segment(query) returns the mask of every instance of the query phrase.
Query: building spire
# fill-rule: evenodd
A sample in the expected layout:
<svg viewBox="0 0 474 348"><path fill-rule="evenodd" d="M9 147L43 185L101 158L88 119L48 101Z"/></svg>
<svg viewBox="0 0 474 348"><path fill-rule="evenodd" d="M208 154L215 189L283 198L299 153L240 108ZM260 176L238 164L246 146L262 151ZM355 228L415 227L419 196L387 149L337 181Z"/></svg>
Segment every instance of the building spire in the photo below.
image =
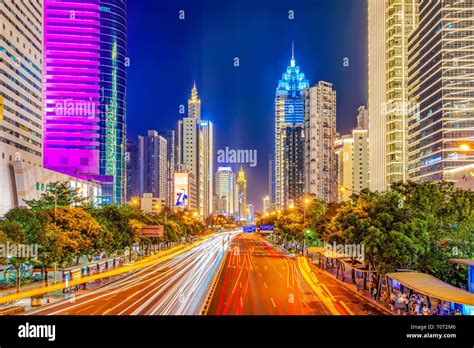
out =
<svg viewBox="0 0 474 348"><path fill-rule="evenodd" d="M294 41L292 41L292 54L291 63L291 67L295 67L295 63L294 52Z"/></svg>
<svg viewBox="0 0 474 348"><path fill-rule="evenodd" d="M191 98L192 100L196 100L198 97L197 89L196 85L196 81L194 79L194 83L193 85Z"/></svg>

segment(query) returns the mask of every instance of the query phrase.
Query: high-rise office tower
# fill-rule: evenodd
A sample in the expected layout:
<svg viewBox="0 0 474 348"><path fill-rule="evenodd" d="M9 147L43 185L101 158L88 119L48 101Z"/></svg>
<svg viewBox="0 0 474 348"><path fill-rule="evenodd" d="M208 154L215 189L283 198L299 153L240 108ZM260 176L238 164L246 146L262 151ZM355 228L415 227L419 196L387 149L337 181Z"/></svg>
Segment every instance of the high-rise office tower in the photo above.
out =
<svg viewBox="0 0 474 348"><path fill-rule="evenodd" d="M228 216L234 215L235 211L235 176L233 172L231 167L218 167L216 174L216 194L218 198L219 202L218 206L219 213Z"/></svg>
<svg viewBox="0 0 474 348"><path fill-rule="evenodd" d="M408 80L408 38L415 28L418 21L418 8L419 0L369 0L368 13L369 56L369 119L370 149L370 186L371 190L385 191L391 183L407 180L407 161L408 157L407 122L411 108L408 102L407 88Z"/></svg>
<svg viewBox="0 0 474 348"><path fill-rule="evenodd" d="M270 201L270 206L274 206L275 202L275 164L272 155L269 155L268 162L268 194Z"/></svg>
<svg viewBox="0 0 474 348"><path fill-rule="evenodd" d="M337 174L338 196L338 202L347 201L353 193L358 194L369 186L369 169L368 146L368 131L359 128L355 128L350 135L345 135L335 141L335 149Z"/></svg>
<svg viewBox="0 0 474 348"><path fill-rule="evenodd" d="M214 162L214 139L213 137L214 133L213 124L211 121L201 120L200 123L200 131L202 134L202 147L203 159L202 163L203 171L203 190L202 212L205 217L211 214L213 210L213 200L214 194L213 190Z"/></svg>
<svg viewBox="0 0 474 348"><path fill-rule="evenodd" d="M243 168L241 167L238 174L237 178L238 194L238 206L239 216L240 220L247 220L247 216L246 212L247 208L247 182Z"/></svg>
<svg viewBox="0 0 474 348"><path fill-rule="evenodd" d="M16 205L14 194L13 171L13 161L19 160L33 166L42 166L43 98L43 1L16 1L6 0L0 2L0 146L0 217Z"/></svg>
<svg viewBox="0 0 474 348"><path fill-rule="evenodd" d="M385 115L381 112L386 99L385 56L385 27L386 21L385 0L368 0L368 100L369 122L369 131L370 141L369 145L370 163L370 189L373 191L385 191L387 187L386 150L386 128Z"/></svg>
<svg viewBox="0 0 474 348"><path fill-rule="evenodd" d="M344 135L336 140L335 145L337 175L338 191L337 189L338 198L338 202L348 201L353 193L353 174L354 168L353 161L354 157L353 150L354 149L353 142L353 138L349 135Z"/></svg>
<svg viewBox="0 0 474 348"><path fill-rule="evenodd" d="M154 130L149 130L147 136L138 136L138 182L140 197L145 193L150 193L154 195L152 196L166 201L167 195L168 171L167 148L167 141Z"/></svg>
<svg viewBox="0 0 474 348"><path fill-rule="evenodd" d="M167 196L166 203L168 207L172 207L175 201L174 192L174 179L175 165L176 151L176 147L175 130L168 130L164 132L163 131L162 135L165 139L167 143Z"/></svg>
<svg viewBox="0 0 474 348"><path fill-rule="evenodd" d="M126 160L126 169L127 175L126 179L127 185L127 200L130 201L134 197L139 197L138 177L139 179L138 172L138 148L137 143L127 140L127 150L125 158Z"/></svg>
<svg viewBox="0 0 474 348"><path fill-rule="evenodd" d="M100 106L99 110L100 126L100 175L113 177L112 184L108 192L114 204L123 204L125 199L125 164L124 157L126 149L126 81L127 49L127 0L99 0L100 30Z"/></svg>
<svg viewBox="0 0 474 348"><path fill-rule="evenodd" d="M45 0L44 82L44 163L45 167L64 173L84 178L93 178L101 182L103 186L102 204L123 203L125 191L125 164L124 159L126 148L125 128L126 52L126 2L122 0L83 0L74 2L63 0Z"/></svg>
<svg viewBox="0 0 474 348"><path fill-rule="evenodd" d="M386 101L384 110L386 123L385 131L386 137L387 185L402 181L404 183L407 179L408 160L407 144L407 124L410 108L408 101L407 89L408 81L408 38L415 28L418 21L418 4L419 0L392 0L386 2L386 41L385 45L386 49L386 69L385 73L386 79Z"/></svg>
<svg viewBox="0 0 474 348"><path fill-rule="evenodd" d="M270 200L270 198L267 194L262 200L262 212L263 214L268 212L270 209L271 205Z"/></svg>
<svg viewBox="0 0 474 348"><path fill-rule="evenodd" d="M357 128L352 131L353 147L353 183L352 190L357 193L359 193L363 190L369 187L369 157L368 148L369 142L368 131L365 129Z"/></svg>
<svg viewBox="0 0 474 348"><path fill-rule="evenodd" d="M304 74L296 64L293 49L292 56L290 63L278 84L276 91L275 108L275 204L278 209L284 208L291 202L296 201L302 197L304 185L303 168L304 116L304 92L305 88L309 87L309 82L305 78Z"/></svg>
<svg viewBox="0 0 474 348"><path fill-rule="evenodd" d="M305 144L304 148L305 162L305 193L327 201L332 202L337 200L337 192L336 169L334 146L336 139L336 92L330 83L321 81L313 87L306 89L305 94Z"/></svg>
<svg viewBox="0 0 474 348"><path fill-rule="evenodd" d="M213 160L213 124L209 121L201 120L201 101L198 96L198 92L195 83L191 92L191 97L188 101L188 116L179 121L178 132L178 156L179 166L188 172L192 174L196 181L196 199L198 213L202 216L206 216L210 214L212 210L212 200L213 198L212 187Z"/></svg>
<svg viewBox="0 0 474 348"><path fill-rule="evenodd" d="M408 91L410 102L416 106L417 112L411 114L408 122L409 132L409 178L414 181L437 180L454 180L474 171L474 89L472 77L474 73L473 56L474 39L473 32L474 4L472 0L461 1L447 0L431 1L421 0L420 5L419 25L409 40Z"/></svg>

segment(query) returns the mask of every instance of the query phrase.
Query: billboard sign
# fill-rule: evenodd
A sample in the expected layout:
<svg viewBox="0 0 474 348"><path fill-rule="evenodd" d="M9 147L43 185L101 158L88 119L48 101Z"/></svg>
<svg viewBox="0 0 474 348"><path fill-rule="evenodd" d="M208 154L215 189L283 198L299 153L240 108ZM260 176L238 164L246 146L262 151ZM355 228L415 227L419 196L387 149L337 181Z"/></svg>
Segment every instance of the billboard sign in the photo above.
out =
<svg viewBox="0 0 474 348"><path fill-rule="evenodd" d="M164 236L164 227L161 225L147 225L143 226L141 231L144 238L145 237L155 237L159 238Z"/></svg>
<svg viewBox="0 0 474 348"><path fill-rule="evenodd" d="M175 206L180 207L186 207L188 204L188 198L189 190L188 192L189 184L189 174L187 173L174 173L174 182L175 202Z"/></svg>

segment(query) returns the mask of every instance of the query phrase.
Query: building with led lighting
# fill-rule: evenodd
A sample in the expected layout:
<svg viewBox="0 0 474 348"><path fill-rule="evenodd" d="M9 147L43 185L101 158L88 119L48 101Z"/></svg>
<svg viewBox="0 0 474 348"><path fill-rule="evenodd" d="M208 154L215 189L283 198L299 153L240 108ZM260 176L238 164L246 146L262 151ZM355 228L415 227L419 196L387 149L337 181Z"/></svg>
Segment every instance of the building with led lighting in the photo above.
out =
<svg viewBox="0 0 474 348"><path fill-rule="evenodd" d="M139 195L142 196L146 193L152 194L154 198L158 198L161 200L166 201L168 194L168 170L167 147L167 141L154 130L149 130L147 136L138 136L138 158L137 162L138 166L138 179Z"/></svg>
<svg viewBox="0 0 474 348"><path fill-rule="evenodd" d="M247 182L243 168L241 167L238 174L236 184L237 182L238 190L238 203L239 219L242 220L247 220L247 216L246 212L247 208Z"/></svg>
<svg viewBox="0 0 474 348"><path fill-rule="evenodd" d="M370 137L371 179L370 186L372 190L384 191L393 183L407 180L408 158L407 124L409 115L414 111L408 100L407 88L408 82L408 38L417 26L418 20L418 8L419 0L369 0L368 4L369 68L369 131Z"/></svg>
<svg viewBox="0 0 474 348"><path fill-rule="evenodd" d="M451 0L433 1L420 0L419 26L409 38L409 68L408 95L411 102L418 105L418 111L408 119L409 145L409 179L416 181L437 180L464 181L471 180L472 166L474 162L474 89L473 80L474 68L472 59L474 43L472 32L472 19L474 15L474 7L472 1L455 1Z"/></svg>
<svg viewBox="0 0 474 348"><path fill-rule="evenodd" d="M336 92L330 83L321 81L313 87L306 89L304 97L305 101L304 117L305 122L304 129L305 134L304 141L304 172L305 194L310 195L329 202L333 202L337 200L336 161L334 149L334 144L336 140Z"/></svg>
<svg viewBox="0 0 474 348"><path fill-rule="evenodd" d="M274 160L275 170L275 183L274 185L275 205L277 209L283 209L291 202L297 201L303 196L304 184L303 169L304 163L303 158L304 136L304 90L309 87L309 81L305 79L305 75L296 64L293 48L292 57L290 63L279 82L276 90L275 107L275 156Z"/></svg>
<svg viewBox="0 0 474 348"><path fill-rule="evenodd" d="M127 0L99 0L100 30L99 42L100 64L100 104L99 108L100 136L99 146L100 150L99 163L99 172L101 176L108 176L113 178L112 184L109 188L109 196L114 204L124 204L126 197L126 167L125 163L126 141L126 81L127 49Z"/></svg>
<svg viewBox="0 0 474 348"><path fill-rule="evenodd" d="M267 194L262 200L262 213L264 214L270 211L271 206L270 199L270 198Z"/></svg>
<svg viewBox="0 0 474 348"><path fill-rule="evenodd" d="M42 137L43 131L43 15L43 5L41 1L0 1L0 8L0 216L4 215L8 210L22 203L18 201L17 186L15 182L14 167L15 162L23 163L26 167L42 169L43 155Z"/></svg>
<svg viewBox="0 0 474 348"><path fill-rule="evenodd" d="M213 200L214 194L213 190L214 162L214 130L212 121L201 120L199 126L200 132L202 135L202 167L203 177L202 184L203 184L202 195L203 199L200 205L202 208L202 215L206 217L212 213L213 209Z"/></svg>
<svg viewBox="0 0 474 348"><path fill-rule="evenodd" d="M216 194L218 198L219 202L218 207L218 213L227 216L232 216L236 213L235 200L236 188L235 175L233 172L231 167L218 167L216 174Z"/></svg>
<svg viewBox="0 0 474 348"><path fill-rule="evenodd" d="M196 84L194 83L191 93L191 97L188 101L188 116L179 121L178 126L178 166L192 175L196 181L196 191L197 197L193 198L197 201L198 213L202 216L207 216L213 211L213 191L212 187L213 183L214 144L213 135L213 126L212 122L205 120L201 120L201 100L199 99Z"/></svg>
<svg viewBox="0 0 474 348"><path fill-rule="evenodd" d="M167 130L161 134L165 139L167 143L167 180L168 182L167 187L168 195L166 203L169 207L172 207L174 203L174 176L176 160L176 140L175 136L176 132L173 130Z"/></svg>
<svg viewBox="0 0 474 348"><path fill-rule="evenodd" d="M44 166L50 169L85 179L91 178L102 183L103 187L102 204L124 203L126 189L125 164L126 140L125 136L126 44L126 2L122 0L83 0L74 2L63 0L45 0L44 43Z"/></svg>

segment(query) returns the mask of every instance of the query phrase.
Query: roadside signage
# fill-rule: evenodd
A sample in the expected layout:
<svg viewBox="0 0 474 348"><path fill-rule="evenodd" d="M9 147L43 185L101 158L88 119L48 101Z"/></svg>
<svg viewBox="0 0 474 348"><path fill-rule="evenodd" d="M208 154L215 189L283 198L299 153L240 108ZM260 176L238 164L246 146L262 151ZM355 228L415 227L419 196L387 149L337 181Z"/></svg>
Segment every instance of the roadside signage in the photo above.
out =
<svg viewBox="0 0 474 348"><path fill-rule="evenodd" d="M155 237L159 238L164 236L164 227L161 225L145 225L147 226L143 226L141 231L144 238L145 237Z"/></svg>

